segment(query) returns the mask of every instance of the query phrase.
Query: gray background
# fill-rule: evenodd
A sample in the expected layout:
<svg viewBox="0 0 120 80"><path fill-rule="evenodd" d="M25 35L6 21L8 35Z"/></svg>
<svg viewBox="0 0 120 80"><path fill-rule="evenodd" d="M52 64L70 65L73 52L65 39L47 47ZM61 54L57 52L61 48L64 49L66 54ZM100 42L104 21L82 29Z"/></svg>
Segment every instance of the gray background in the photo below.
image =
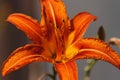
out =
<svg viewBox="0 0 120 80"><path fill-rule="evenodd" d="M63 0L65 3L69 17L71 18L77 14L77 13L85 11L89 12L98 17L97 21L96 21L91 24L84 37L96 37L97 31L99 27L99 26L103 25L105 29L106 33L106 42L108 42L109 38L114 37L120 37L120 23L120 14L120 0ZM3 12L4 11L7 13L5 17L4 15L3 21L2 19L3 22L0 21L0 27L1 25L0 34L0 57L0 65L2 64L3 60L5 60L8 55L15 49L20 46L22 46L29 42L29 41L26 37L23 32L22 32L17 29L12 25L11 24L7 24L8 26L6 27L7 26L2 24L6 22L7 21L5 21L8 15L12 13L18 12L26 14L31 16L39 20L40 20L40 13L39 8L40 10L39 0L0 0L4 3L0 3L0 8L0 12ZM33 63L31 64L14 72L10 74L5 77L4 78L0 76L3 80L38 80L38 79L42 74L46 72L50 72L51 74L52 65L47 63ZM93 69L91 75L91 80L119 80L120 78L120 71L116 68L110 64L99 60ZM78 60L77 63L78 63L79 73L79 80L83 80L84 74L84 67L86 64L86 60ZM120 51L118 47L114 46L112 46L114 49L120 53ZM1 17L5 14L0 13L0 16ZM13 26L14 27L7 27L9 26ZM3 5L8 5L6 6L5 7ZM46 79L44 80L48 80L50 79ZM7 9L5 10L3 8ZM2 8L1 7L2 6L3 6ZM4 25L5 27L3 27Z"/></svg>

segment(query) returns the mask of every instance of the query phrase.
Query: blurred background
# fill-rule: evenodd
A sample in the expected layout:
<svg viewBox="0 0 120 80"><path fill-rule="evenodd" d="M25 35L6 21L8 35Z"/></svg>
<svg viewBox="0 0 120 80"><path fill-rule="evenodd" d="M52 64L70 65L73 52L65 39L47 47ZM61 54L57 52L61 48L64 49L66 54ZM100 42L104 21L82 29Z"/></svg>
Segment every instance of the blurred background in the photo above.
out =
<svg viewBox="0 0 120 80"><path fill-rule="evenodd" d="M6 23L6 18L12 13L23 13L33 17L34 18L38 20L40 20L41 16L40 13L40 9L39 0L0 0L0 66L1 66L3 61L10 55L12 51L21 46L25 45L25 44L30 42L22 31L18 30L15 26L7 22ZM77 13L85 11L89 12L98 17L97 21L93 22L90 26L85 35L85 37L96 37L98 28L102 25L104 27L106 34L106 43L112 37L120 37L120 8L120 0L77 0L63 0L65 3L69 17L71 18L77 14ZM48 63L33 63L31 64L26 66L16 71L9 74L5 77L2 77L0 72L0 80L39 80L40 77L45 73L52 73L52 65ZM116 68L110 64L102 61L98 61L94 67L91 73L91 80L119 80L120 78L120 71ZM79 69L79 80L83 80L84 74L84 68L86 64L86 60L80 60L78 61L77 61ZM120 53L120 49L118 47L114 46L112 46L116 51ZM46 78L42 80L51 80L48 78Z"/></svg>

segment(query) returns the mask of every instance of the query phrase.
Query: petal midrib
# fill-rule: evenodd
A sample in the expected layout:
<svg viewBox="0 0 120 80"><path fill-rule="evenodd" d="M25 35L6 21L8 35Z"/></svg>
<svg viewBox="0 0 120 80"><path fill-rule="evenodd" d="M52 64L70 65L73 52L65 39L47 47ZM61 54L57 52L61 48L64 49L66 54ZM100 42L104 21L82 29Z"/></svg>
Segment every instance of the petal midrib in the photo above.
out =
<svg viewBox="0 0 120 80"><path fill-rule="evenodd" d="M81 53L79 52L90 51L97 52L102 54L103 55L104 55L110 59L115 63L117 64L117 63L114 58L113 58L101 51L94 49L81 49L77 52ZM93 54L93 56L94 56L94 55Z"/></svg>
<svg viewBox="0 0 120 80"><path fill-rule="evenodd" d="M31 28L29 24L23 24L29 27L26 28L28 28L33 32L39 37L41 38L41 36L38 32L37 34L37 30L36 32L35 30ZM16 18L13 20L20 21L18 22L22 21Z"/></svg>

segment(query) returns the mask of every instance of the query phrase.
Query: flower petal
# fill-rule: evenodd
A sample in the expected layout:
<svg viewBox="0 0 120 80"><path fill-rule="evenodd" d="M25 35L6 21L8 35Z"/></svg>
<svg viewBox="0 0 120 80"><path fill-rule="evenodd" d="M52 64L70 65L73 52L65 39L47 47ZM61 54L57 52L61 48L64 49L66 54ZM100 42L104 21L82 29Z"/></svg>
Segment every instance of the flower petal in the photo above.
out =
<svg viewBox="0 0 120 80"><path fill-rule="evenodd" d="M40 0L42 8L42 16L47 23L47 24L53 24L55 29L59 28L60 29L64 29L64 27L69 27L64 25L67 24L68 24L69 20L68 16L67 15L66 9L64 3L60 0L55 1L57 0ZM49 26L51 25L47 25Z"/></svg>
<svg viewBox="0 0 120 80"><path fill-rule="evenodd" d="M41 33L42 32L41 27L37 21L26 15L18 13L13 13L15 14L10 15L7 20L8 21L13 24L17 26L16 27L25 32L26 34L33 42L37 43L41 43L41 36L42 38Z"/></svg>
<svg viewBox="0 0 120 80"><path fill-rule="evenodd" d="M61 58L62 53L57 51L63 50L64 46L64 43L66 43L68 32L69 34L70 21L67 15L66 9L64 3L63 4L62 0L40 0L42 9L42 17L41 22L40 24L47 27L47 33L48 39L50 39L52 40L48 42L56 44L56 49L61 49L56 51L57 52L56 55L56 60L60 60Z"/></svg>
<svg viewBox="0 0 120 80"><path fill-rule="evenodd" d="M73 31L69 36L69 40L68 38L69 44L70 44L76 41L80 40L86 31L89 25L92 21L96 19L96 17L91 14L86 12L84 12L77 14L71 21L71 26L73 26L74 30ZM69 46L69 45L68 44L68 46Z"/></svg>
<svg viewBox="0 0 120 80"><path fill-rule="evenodd" d="M78 72L77 67L75 62L69 62L65 63L55 63L54 65L57 72L60 78L60 80L78 80Z"/></svg>
<svg viewBox="0 0 120 80"><path fill-rule="evenodd" d="M2 69L2 75L4 76L9 73L22 67L30 63L34 62L43 61L52 62L52 60L51 60L49 55L47 54L43 54L45 53L46 53L46 52L42 46L36 44L32 45L34 44L30 44L23 47L21 47L15 50L8 58L4 63Z"/></svg>
<svg viewBox="0 0 120 80"><path fill-rule="evenodd" d="M63 40L64 38L64 42L66 40L68 35L70 31L70 21L67 14L65 5L64 4L61 0L56 0L58 1L54 0L39 0L41 1L42 9L42 15L41 24L45 25L46 27L47 25L48 33L49 37L51 35L55 35L57 40L59 41L57 42L61 42L58 40Z"/></svg>
<svg viewBox="0 0 120 80"><path fill-rule="evenodd" d="M79 49L78 53L77 54L73 59L80 59L91 58L103 60L108 62L112 64L118 68L120 69L120 57L117 52L114 51L109 45L102 41L98 39L92 38L84 38L86 39L82 39L77 43L76 43L75 47Z"/></svg>

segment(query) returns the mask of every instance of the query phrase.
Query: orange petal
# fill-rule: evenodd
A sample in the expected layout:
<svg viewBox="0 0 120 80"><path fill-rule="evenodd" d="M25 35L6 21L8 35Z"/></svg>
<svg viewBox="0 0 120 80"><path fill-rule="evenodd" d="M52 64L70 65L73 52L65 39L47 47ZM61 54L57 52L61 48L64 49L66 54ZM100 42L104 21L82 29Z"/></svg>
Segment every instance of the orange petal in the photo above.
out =
<svg viewBox="0 0 120 80"><path fill-rule="evenodd" d="M15 14L10 15L7 20L8 21L13 24L17 26L16 27L25 32L27 36L31 39L32 39L33 42L37 43L41 43L41 31L42 33L41 28L38 22L30 17L23 14L17 13L13 13Z"/></svg>
<svg viewBox="0 0 120 80"><path fill-rule="evenodd" d="M42 9L42 14L41 25L46 26L47 28L47 32L48 40L50 37L51 41L48 42L52 43L51 42L55 44L56 44L57 49L63 50L64 46L62 45L64 44L66 39L67 39L67 36L69 32L70 23L69 19L67 15L66 9L64 3L60 0L55 1L57 0L40 0ZM55 59L59 60L59 58L61 58L62 53L55 53L57 54L56 56L57 58Z"/></svg>
<svg viewBox="0 0 120 80"><path fill-rule="evenodd" d="M63 27L68 27L64 25L67 23L68 23L69 20L67 14L66 9L64 3L60 0L55 1L57 0L40 0L42 8L42 17L44 17L44 21L45 19L47 23L54 24L54 26L57 30L57 28L63 29Z"/></svg>
<svg viewBox="0 0 120 80"><path fill-rule="evenodd" d="M77 67L75 62L69 62L65 63L55 63L54 65L57 72L60 78L60 80L78 80L78 72Z"/></svg>
<svg viewBox="0 0 120 80"><path fill-rule="evenodd" d="M69 41L68 39L69 43L69 44L76 41L80 40L86 31L89 25L92 21L96 19L96 17L91 14L86 12L84 12L77 14L71 21L72 26L71 24L72 27L73 25L74 30L69 36Z"/></svg>
<svg viewBox="0 0 120 80"><path fill-rule="evenodd" d="M98 39L92 38L84 38L86 39L82 39L77 43L76 43L75 47L78 48L79 48L78 54L72 59L80 59L91 58L103 60L108 62L112 64L118 68L120 69L120 57L117 52L114 51L109 45L102 41Z"/></svg>
<svg viewBox="0 0 120 80"><path fill-rule="evenodd" d="M48 34L48 35L53 34L55 34L57 38L57 40L59 40L64 37L66 39L69 32L70 22L70 21L67 14L65 5L64 4L61 0L56 0L58 1L54 0L39 0L41 1L42 9L42 15L41 24L46 25L49 33Z"/></svg>
<svg viewBox="0 0 120 80"><path fill-rule="evenodd" d="M52 62L52 60L51 59L46 57L43 53L45 52L44 48L36 44L32 45L34 44L31 44L27 45L23 47L21 47L15 50L7 59L2 66L3 66L2 69L2 75L4 76L9 73L22 67L30 63L34 62L43 61Z"/></svg>

